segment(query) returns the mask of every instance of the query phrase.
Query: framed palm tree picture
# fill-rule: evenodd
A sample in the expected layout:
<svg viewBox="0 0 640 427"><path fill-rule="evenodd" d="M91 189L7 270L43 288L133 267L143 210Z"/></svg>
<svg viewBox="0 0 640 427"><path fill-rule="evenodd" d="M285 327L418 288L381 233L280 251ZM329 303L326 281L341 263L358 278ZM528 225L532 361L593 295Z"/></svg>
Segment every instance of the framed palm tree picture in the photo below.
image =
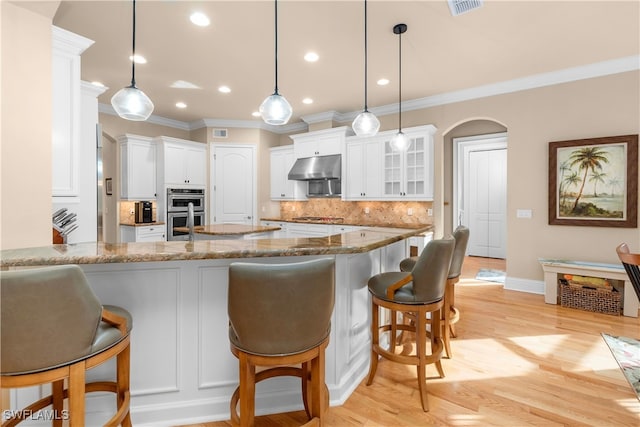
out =
<svg viewBox="0 0 640 427"><path fill-rule="evenodd" d="M637 228L638 174L638 135L626 135L609 137L549 142L549 225L595 226Z"/></svg>

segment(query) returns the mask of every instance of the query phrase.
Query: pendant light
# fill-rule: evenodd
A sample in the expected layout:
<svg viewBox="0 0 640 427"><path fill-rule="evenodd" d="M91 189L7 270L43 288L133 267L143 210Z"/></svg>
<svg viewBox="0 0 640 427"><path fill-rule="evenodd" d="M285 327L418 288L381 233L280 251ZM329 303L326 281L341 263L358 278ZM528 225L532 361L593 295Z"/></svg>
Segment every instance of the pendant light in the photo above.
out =
<svg viewBox="0 0 640 427"><path fill-rule="evenodd" d="M275 88L274 93L265 99L260 106L259 111L265 123L272 125L283 125L288 122L292 115L292 108L286 99L278 93L278 2L275 0Z"/></svg>
<svg viewBox="0 0 640 427"><path fill-rule="evenodd" d="M409 147L410 141L402 131L402 59L402 41L401 43L402 34L407 31L407 24L398 24L393 27L393 32L399 36L399 108L399 120L398 133L393 138L390 143L392 149L396 151L406 151Z"/></svg>
<svg viewBox="0 0 640 427"><path fill-rule="evenodd" d="M136 23L136 1L133 0L133 25L132 48L132 72L131 85L124 88L117 92L111 99L111 103L117 114L122 118L134 121L144 121L150 116L154 109L154 105L147 95L142 91L136 87L135 76L135 45Z"/></svg>
<svg viewBox="0 0 640 427"><path fill-rule="evenodd" d="M364 56L365 60L364 73L364 111L357 116L352 123L352 127L356 135L364 137L373 136L378 132L380 125L378 118L372 113L368 111L367 100L367 76L368 66L367 43L367 0L364 0Z"/></svg>

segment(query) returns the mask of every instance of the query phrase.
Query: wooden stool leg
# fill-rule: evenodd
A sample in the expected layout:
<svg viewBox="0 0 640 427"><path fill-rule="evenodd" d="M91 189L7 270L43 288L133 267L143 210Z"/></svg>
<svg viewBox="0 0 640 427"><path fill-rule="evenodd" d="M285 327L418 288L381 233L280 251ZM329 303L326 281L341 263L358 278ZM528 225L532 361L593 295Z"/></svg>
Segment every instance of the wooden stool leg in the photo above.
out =
<svg viewBox="0 0 640 427"><path fill-rule="evenodd" d="M425 412L429 410L427 397L426 384L426 374L425 370L426 366L426 338L427 338L425 313L418 311L417 313L416 326L416 330L415 334L416 338L416 354L418 359L417 370L418 384L422 407Z"/></svg>
<svg viewBox="0 0 640 427"><path fill-rule="evenodd" d="M371 325L372 343L370 361L370 367L367 381L366 385L371 385L374 377L376 373L378 362L378 355L375 349L379 344L379 309L377 304L372 301L372 310Z"/></svg>
<svg viewBox="0 0 640 427"><path fill-rule="evenodd" d="M318 419L321 426L324 424L324 415L326 411L325 402L324 362L324 350L319 350L318 356L311 361L311 385L312 391L311 417Z"/></svg>
<svg viewBox="0 0 640 427"><path fill-rule="evenodd" d="M130 390L130 344L117 355L117 404L118 410L125 402L125 396ZM129 408L122 423L123 427L132 427Z"/></svg>
<svg viewBox="0 0 640 427"><path fill-rule="evenodd" d="M442 327L443 329L443 340L446 353L447 357L450 358L452 357L452 352L450 346L450 335L451 337L450 328L451 311L450 309L453 296L453 286L447 282L445 290L444 303L444 308L440 311L444 314L442 315L443 323Z"/></svg>
<svg viewBox="0 0 640 427"><path fill-rule="evenodd" d="M312 410L310 406L310 400L311 391L309 387L310 380L310 376L312 375L311 369L308 362L301 363L302 377L301 375L302 390L302 395L304 408L308 418L312 418Z"/></svg>
<svg viewBox="0 0 640 427"><path fill-rule="evenodd" d="M434 313L432 317L432 330L431 343L432 355L434 350L437 349L438 343L442 341L442 326L440 321L442 314L443 307L441 309ZM439 374L440 378L444 378L445 376L440 357L437 357L435 364L437 370Z"/></svg>
<svg viewBox="0 0 640 427"><path fill-rule="evenodd" d="M239 356L240 384L240 426L245 427L251 427L254 425L255 407L255 366L246 358L248 357L242 351Z"/></svg>
<svg viewBox="0 0 640 427"><path fill-rule="evenodd" d="M53 402L52 407L54 414L53 427L62 427L62 413L64 405L64 380L59 380L52 383L52 398Z"/></svg>
<svg viewBox="0 0 640 427"><path fill-rule="evenodd" d="M84 427L85 423L85 362L79 362L70 366L70 370L68 387L69 405L69 425L72 427Z"/></svg>

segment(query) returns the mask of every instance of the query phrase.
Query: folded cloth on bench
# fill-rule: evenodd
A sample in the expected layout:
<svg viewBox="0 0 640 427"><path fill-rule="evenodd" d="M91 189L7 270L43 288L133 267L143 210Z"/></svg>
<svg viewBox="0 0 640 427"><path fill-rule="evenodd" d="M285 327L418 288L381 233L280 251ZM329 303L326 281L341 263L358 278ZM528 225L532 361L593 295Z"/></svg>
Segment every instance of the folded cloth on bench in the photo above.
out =
<svg viewBox="0 0 640 427"><path fill-rule="evenodd" d="M607 279L576 275L564 274L564 278L572 284L596 288L612 289L612 285Z"/></svg>

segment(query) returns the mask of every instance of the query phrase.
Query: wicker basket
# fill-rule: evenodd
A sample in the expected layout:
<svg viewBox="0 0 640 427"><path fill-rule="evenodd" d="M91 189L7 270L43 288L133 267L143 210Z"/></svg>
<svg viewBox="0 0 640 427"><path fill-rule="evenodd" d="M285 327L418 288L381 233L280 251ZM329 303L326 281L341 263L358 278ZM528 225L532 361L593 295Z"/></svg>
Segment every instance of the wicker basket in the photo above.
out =
<svg viewBox="0 0 640 427"><path fill-rule="evenodd" d="M560 295L560 306L613 315L620 315L622 307L622 294L615 289L612 290L599 288L591 288L570 284L567 280L559 279Z"/></svg>

